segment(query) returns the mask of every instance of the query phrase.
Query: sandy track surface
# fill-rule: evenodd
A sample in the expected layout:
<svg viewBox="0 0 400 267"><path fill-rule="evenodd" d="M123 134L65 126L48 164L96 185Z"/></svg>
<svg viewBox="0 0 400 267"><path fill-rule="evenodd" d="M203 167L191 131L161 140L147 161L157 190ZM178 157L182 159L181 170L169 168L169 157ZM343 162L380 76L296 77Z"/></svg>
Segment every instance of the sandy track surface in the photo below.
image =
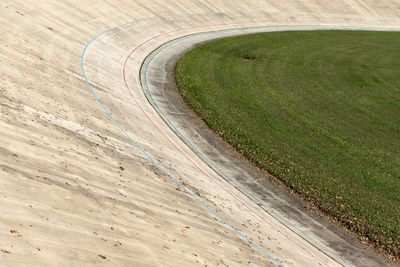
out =
<svg viewBox="0 0 400 267"><path fill-rule="evenodd" d="M237 265L334 266L356 261L351 255L354 251L339 251L326 240L317 240L328 247L322 249L287 227L233 185L222 178L175 134L148 102L140 84L139 72L143 60L157 47L173 39L194 33L248 27L286 25L334 25L395 28L400 25L400 4L396 1L288 1L284 3L257 1L149 1L145 4L140 1L4 1L0 2L1 35L0 136L0 230L0 262L4 265L114 265L137 266ZM358 265L379 265L383 262L377 256L361 256ZM360 255L371 253L356 249Z"/></svg>

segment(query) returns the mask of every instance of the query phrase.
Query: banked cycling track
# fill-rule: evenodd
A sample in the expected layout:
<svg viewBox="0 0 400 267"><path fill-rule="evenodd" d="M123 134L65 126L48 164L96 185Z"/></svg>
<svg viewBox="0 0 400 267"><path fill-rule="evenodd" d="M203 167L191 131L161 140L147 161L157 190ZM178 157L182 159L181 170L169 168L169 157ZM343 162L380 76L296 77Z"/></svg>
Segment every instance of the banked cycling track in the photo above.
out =
<svg viewBox="0 0 400 267"><path fill-rule="evenodd" d="M225 36L255 32L277 30L343 28L358 29L397 30L400 24L399 5L394 2L353 1L339 2L288 1L283 4L272 1L230 1L150 1L145 4L134 1L38 1L32 4L21 1L2 1L2 46L1 129L1 189L2 197L0 226L6 231L0 235L1 261L8 265L98 264L158 266L214 265L295 266L377 266L385 264L384 260L323 220L312 218L303 207L277 187L262 179L259 174L218 146L211 134L204 134L201 126L191 114L173 105L173 90L169 90L171 65L180 54L198 43Z"/></svg>

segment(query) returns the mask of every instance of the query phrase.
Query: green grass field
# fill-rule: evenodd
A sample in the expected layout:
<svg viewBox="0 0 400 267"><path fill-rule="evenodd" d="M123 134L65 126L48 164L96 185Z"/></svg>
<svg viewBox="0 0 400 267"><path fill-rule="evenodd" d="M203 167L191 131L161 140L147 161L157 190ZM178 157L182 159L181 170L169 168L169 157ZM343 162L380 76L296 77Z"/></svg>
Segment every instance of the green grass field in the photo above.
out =
<svg viewBox="0 0 400 267"><path fill-rule="evenodd" d="M400 33L393 32L341 31L300 31L257 34L223 39L203 45L188 53L176 66L176 79L179 89L185 100L213 130L234 146L252 161L279 179L347 227L367 238L378 247L395 256L400 257Z"/></svg>

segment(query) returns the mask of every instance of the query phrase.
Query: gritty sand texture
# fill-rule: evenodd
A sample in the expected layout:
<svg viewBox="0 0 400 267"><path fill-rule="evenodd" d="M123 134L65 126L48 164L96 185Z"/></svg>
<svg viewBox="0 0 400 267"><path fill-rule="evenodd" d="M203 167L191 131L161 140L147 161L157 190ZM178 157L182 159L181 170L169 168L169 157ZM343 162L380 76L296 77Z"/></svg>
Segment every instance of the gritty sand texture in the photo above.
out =
<svg viewBox="0 0 400 267"><path fill-rule="evenodd" d="M0 4L0 55L1 59L0 74L0 266L75 266L98 265L129 266L176 266L205 265L254 266L277 265L273 260L249 243L181 189L166 175L157 168L113 122L95 99L82 74L81 55L86 45L98 34L115 26L137 19L172 14L189 14L142 20L108 32L89 45L82 61L86 76L99 99L133 140L166 171L193 192L199 199L261 248L286 266L336 266L340 263L283 226L241 192L221 178L175 135L148 102L140 87L139 72L142 61L158 46L174 38L202 31L273 25L337 25L387 27L400 27L400 3L396 1L196 1L189 0L179 1L150 0L146 1L63 1L39 0L35 1L3 0ZM122 71L125 59L137 47L126 65L126 80L134 99L126 88ZM149 121L142 109L154 124Z"/></svg>

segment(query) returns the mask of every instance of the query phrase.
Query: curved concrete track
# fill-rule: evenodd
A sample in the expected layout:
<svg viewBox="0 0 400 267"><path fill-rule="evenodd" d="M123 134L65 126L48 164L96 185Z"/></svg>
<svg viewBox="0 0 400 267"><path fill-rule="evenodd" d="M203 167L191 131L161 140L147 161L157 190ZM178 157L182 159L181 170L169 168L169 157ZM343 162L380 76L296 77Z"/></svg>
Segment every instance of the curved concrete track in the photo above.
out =
<svg viewBox="0 0 400 267"><path fill-rule="evenodd" d="M217 36L234 33L237 28L245 32L268 30L259 27L315 25L388 29L400 28L400 4L396 1L283 1L179 1L149 0L145 4L140 1L33 1L17 1L0 1L1 36L0 105L2 114L0 122L0 213L0 265L80 265L171 266L204 265L301 266L384 265L384 260L335 228L309 216L302 206L251 171L245 163L239 163L227 152L220 154L210 149L214 144L212 135L198 138L189 128L181 129L186 120L180 120L178 101L171 107L168 103L174 96L163 95L168 76L163 72L174 57L206 36L195 38L193 33L217 31ZM181 42L182 48L170 47L152 62L148 70L148 86L163 112L201 150L202 156L181 137L149 99L144 73L139 72L160 49L153 53L159 46L187 35L192 42Z"/></svg>

